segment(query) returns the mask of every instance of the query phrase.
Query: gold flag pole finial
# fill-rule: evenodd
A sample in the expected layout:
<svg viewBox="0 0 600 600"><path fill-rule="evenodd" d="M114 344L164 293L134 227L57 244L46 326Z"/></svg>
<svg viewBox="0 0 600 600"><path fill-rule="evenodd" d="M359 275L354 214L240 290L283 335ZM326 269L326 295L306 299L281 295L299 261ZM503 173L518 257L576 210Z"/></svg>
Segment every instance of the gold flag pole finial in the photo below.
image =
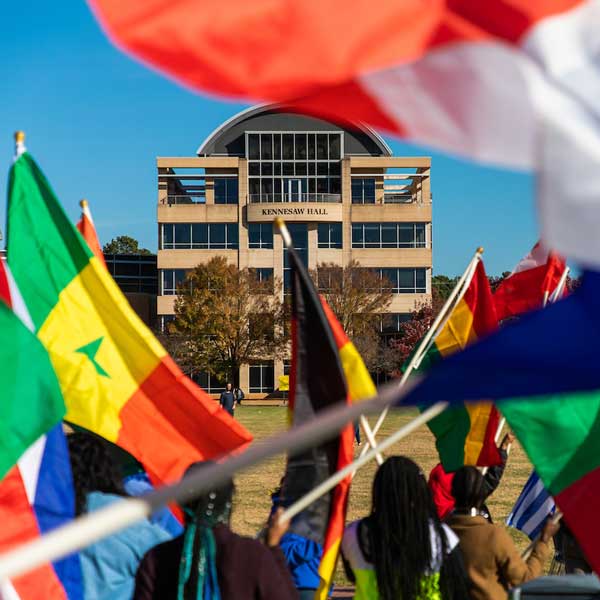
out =
<svg viewBox="0 0 600 600"><path fill-rule="evenodd" d="M80 200L79 204L82 209L84 209L88 207L88 203L87 199L84 198Z"/></svg>
<svg viewBox="0 0 600 600"><path fill-rule="evenodd" d="M480 247L478 247L476 252L479 254L483 254L484 253L484 249L481 245Z"/></svg>
<svg viewBox="0 0 600 600"><path fill-rule="evenodd" d="M276 226L278 229L282 237L285 246L289 249L292 245L292 241L291 236L283 218L281 217L276 217L274 221Z"/></svg>
<svg viewBox="0 0 600 600"><path fill-rule="evenodd" d="M19 130L14 133L15 147L15 160L21 156L26 150L25 145L25 132L20 130Z"/></svg>

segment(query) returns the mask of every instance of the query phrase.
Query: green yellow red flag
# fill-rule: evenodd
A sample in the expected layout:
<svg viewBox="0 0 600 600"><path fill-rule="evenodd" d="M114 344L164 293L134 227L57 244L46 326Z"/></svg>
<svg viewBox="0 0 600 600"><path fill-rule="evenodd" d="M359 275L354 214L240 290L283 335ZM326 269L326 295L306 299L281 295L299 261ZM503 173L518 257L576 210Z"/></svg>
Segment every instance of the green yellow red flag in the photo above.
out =
<svg viewBox="0 0 600 600"><path fill-rule="evenodd" d="M495 438L499 423L499 414L493 403L466 403L462 406L452 407L430 421L428 426L436 438L436 444L442 465L447 472L454 471L465 465L488 466L499 464L501 459L495 442ZM440 360L464 348L479 338L497 329L498 324L492 294L482 261L480 259L465 294L455 307L417 369L424 370Z"/></svg>
<svg viewBox="0 0 600 600"><path fill-rule="evenodd" d="M100 260L95 256L66 215L43 174L29 154L25 152L16 159L10 171L7 240L7 259L34 323L36 333L49 355L60 384L67 410L66 419L119 445L136 457L157 481L172 481L180 477L191 462L217 456L240 447L252 440L250 434L182 373L150 331L137 316Z"/></svg>

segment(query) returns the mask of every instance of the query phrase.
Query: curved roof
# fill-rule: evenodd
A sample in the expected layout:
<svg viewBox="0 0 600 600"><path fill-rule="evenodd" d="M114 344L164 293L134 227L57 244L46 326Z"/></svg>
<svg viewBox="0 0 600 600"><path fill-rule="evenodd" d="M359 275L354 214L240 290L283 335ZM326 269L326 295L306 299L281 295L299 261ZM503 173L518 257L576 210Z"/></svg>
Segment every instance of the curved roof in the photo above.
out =
<svg viewBox="0 0 600 600"><path fill-rule="evenodd" d="M197 151L197 155L232 155L237 156L244 155L245 145L241 146L241 138L246 130L257 131L278 131L311 130L341 131L345 132L345 154L373 155L378 156L391 156L392 152L390 148L380 135L364 123L357 123L350 126L344 126L328 120L299 113L292 108L287 109L284 105L270 104L264 104L250 107L241 111L221 124L202 142Z"/></svg>

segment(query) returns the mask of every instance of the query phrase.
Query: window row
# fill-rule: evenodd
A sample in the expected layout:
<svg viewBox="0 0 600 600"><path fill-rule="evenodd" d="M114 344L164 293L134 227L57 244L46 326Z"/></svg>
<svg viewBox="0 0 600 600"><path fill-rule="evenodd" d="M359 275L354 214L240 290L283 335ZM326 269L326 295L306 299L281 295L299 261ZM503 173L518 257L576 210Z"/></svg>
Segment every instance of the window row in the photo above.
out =
<svg viewBox="0 0 600 600"><path fill-rule="evenodd" d="M381 289L397 294L412 293L426 293L426 268L376 268L371 270L379 277L381 284Z"/></svg>
<svg viewBox="0 0 600 600"><path fill-rule="evenodd" d="M161 227L161 231L159 249L239 249L238 228L238 223L163 223Z"/></svg>
<svg viewBox="0 0 600 600"><path fill-rule="evenodd" d="M352 248L426 248L426 223L408 223L400 222L398 223L352 223Z"/></svg>
<svg viewBox="0 0 600 600"><path fill-rule="evenodd" d="M339 162L320 162L316 163L310 162L285 162L281 163L265 162L251 162L249 165L249 174L251 177L256 176L331 176L341 177L341 166Z"/></svg>
<svg viewBox="0 0 600 600"><path fill-rule="evenodd" d="M305 196L308 194L341 194L341 181L340 177L332 177L328 176L318 177L312 177L312 176L292 179L264 177L249 177L249 190L250 201L255 201L259 196L262 201L271 202L300 202L315 199Z"/></svg>
<svg viewBox="0 0 600 600"><path fill-rule="evenodd" d="M250 160L267 160L271 161L286 160L338 160L342 159L341 138L341 133L318 133L312 132L298 133L282 133L247 133L246 157Z"/></svg>

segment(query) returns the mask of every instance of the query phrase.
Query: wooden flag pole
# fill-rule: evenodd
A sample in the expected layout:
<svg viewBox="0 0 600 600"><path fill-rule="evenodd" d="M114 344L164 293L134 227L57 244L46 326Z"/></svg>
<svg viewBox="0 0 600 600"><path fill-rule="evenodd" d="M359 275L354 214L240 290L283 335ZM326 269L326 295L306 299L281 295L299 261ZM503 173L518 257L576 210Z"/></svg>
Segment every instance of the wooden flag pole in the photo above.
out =
<svg viewBox="0 0 600 600"><path fill-rule="evenodd" d="M461 301L472 280L477 266L483 253L483 248L479 246L456 285L429 329L427 333L421 341L402 376L397 384L400 389L405 384L413 370L419 366L421 362L450 316L456 304ZM379 416L375 425L372 429L373 437L377 435L389 411L387 407ZM369 449L371 440L370 439L361 452L362 457Z"/></svg>

